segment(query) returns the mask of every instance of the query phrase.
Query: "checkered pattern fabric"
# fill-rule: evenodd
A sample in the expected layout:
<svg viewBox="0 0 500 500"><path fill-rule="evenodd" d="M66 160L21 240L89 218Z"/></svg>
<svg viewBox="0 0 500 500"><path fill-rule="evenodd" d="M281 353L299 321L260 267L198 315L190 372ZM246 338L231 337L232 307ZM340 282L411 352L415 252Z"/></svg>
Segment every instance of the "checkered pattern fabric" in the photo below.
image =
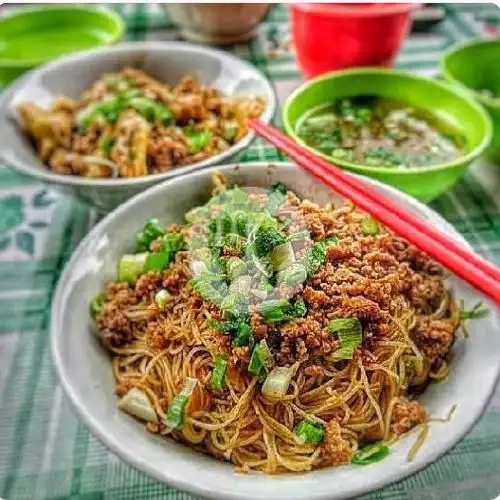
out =
<svg viewBox="0 0 500 500"><path fill-rule="evenodd" d="M122 500L159 499L186 500L192 497L151 479L131 468L103 447L75 416L52 370L49 349L49 312L52 295L63 266L80 240L95 222L95 214L75 201L28 178L22 177L0 166L0 496L8 500L49 499ZM368 500L419 499L488 500L500 493L500 393L498 393L476 427L458 446L432 466L406 480L364 497ZM473 166L457 186L434 202L432 206L457 228L480 253L500 264L500 177L497 167L482 162ZM445 21L426 34L414 34L407 40L397 62L397 66L432 76L437 73L437 62L443 50L452 43L474 36L494 33L500 24L500 10L492 4L447 4ZM248 43L231 47L232 52L256 65L274 84L281 103L301 81L292 51L269 51L282 45L289 35L287 7L275 6L259 27L257 37ZM127 22L127 40L170 40L178 38L178 33L160 5L113 5ZM241 161L282 159L275 149L258 140L240 157Z"/></svg>

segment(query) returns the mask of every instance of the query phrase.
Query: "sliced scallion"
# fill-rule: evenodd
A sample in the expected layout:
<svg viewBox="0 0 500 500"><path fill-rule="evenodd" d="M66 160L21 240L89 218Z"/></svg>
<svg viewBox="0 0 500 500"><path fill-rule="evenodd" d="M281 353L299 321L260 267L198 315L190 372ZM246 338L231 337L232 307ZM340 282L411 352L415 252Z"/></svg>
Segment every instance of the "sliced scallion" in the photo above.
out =
<svg viewBox="0 0 500 500"><path fill-rule="evenodd" d="M374 443L364 447L360 449L355 452L352 459L352 463L360 465L367 465L375 463L380 461L389 455L389 449L387 446L380 443Z"/></svg>
<svg viewBox="0 0 500 500"><path fill-rule="evenodd" d="M361 228L364 235L375 235L379 234L380 230L380 229L379 225L377 221L370 217L363 219L361 223Z"/></svg>
<svg viewBox="0 0 500 500"><path fill-rule="evenodd" d="M263 395L270 399L279 399L285 396L288 390L294 371L293 367L275 367L268 375L262 387L262 391Z"/></svg>
<svg viewBox="0 0 500 500"><path fill-rule="evenodd" d="M362 341L362 326L360 322L357 318L338 318L331 321L326 328L328 332L337 334L341 344L340 348L332 354L332 360L352 359L355 349L361 345Z"/></svg>
<svg viewBox="0 0 500 500"><path fill-rule="evenodd" d="M126 395L122 397L118 403L118 407L122 410L142 420L152 422L158 422L158 417L148 397L144 392L137 388L133 388L128 391Z"/></svg>
<svg viewBox="0 0 500 500"><path fill-rule="evenodd" d="M288 285L293 286L304 283L307 279L307 271L304 265L300 263L295 263L279 272L278 273L276 278L278 283L282 283Z"/></svg>
<svg viewBox="0 0 500 500"><path fill-rule="evenodd" d="M166 305L171 299L172 297L170 293L165 289L160 289L155 295L155 301L158 306L160 309L164 309Z"/></svg>
<svg viewBox="0 0 500 500"><path fill-rule="evenodd" d="M298 436L298 440L303 443L316 444L320 443L323 439L324 435L324 431L322 425L318 422L317 422L308 419L300 421L294 428L294 433Z"/></svg>
<svg viewBox="0 0 500 500"><path fill-rule="evenodd" d="M252 332L252 328L248 324L244 322L240 322L237 327L236 335L232 342L232 346L235 347L246 346L250 345L253 341Z"/></svg>
<svg viewBox="0 0 500 500"><path fill-rule="evenodd" d="M147 251L142 253L132 254L126 254L122 256L119 262L118 276L118 280L134 284L139 276L143 271L145 264L149 254Z"/></svg>
<svg viewBox="0 0 500 500"><path fill-rule="evenodd" d="M276 271L280 271L285 269L291 266L295 261L295 257L293 248L291 243L288 241L284 243L273 248L270 254L270 259L272 267Z"/></svg>
<svg viewBox="0 0 500 500"><path fill-rule="evenodd" d="M263 378L268 372L271 361L271 353L267 344L266 340L261 340L254 348L250 359L248 369L250 373L256 376Z"/></svg>
<svg viewBox="0 0 500 500"><path fill-rule="evenodd" d="M227 357L223 354L219 353L220 354L216 354L214 368L212 372L211 382L212 388L216 391L223 391L225 384L225 375L228 363Z"/></svg>
<svg viewBox="0 0 500 500"><path fill-rule="evenodd" d="M95 319L97 316L101 314L105 300L105 294L104 292L100 292L91 299L89 306L91 316Z"/></svg>
<svg viewBox="0 0 500 500"><path fill-rule="evenodd" d="M175 397L168 407L167 416L165 423L167 428L179 430L183 428L184 422L184 416L185 410L190 398L198 383L198 379L189 377L186 380L182 389Z"/></svg>
<svg viewBox="0 0 500 500"><path fill-rule="evenodd" d="M164 269L168 266L171 259L172 255L169 251L163 251L159 252L149 253L145 262L143 272L147 272L153 270L160 271Z"/></svg>
<svg viewBox="0 0 500 500"><path fill-rule="evenodd" d="M285 321L288 320L292 312L292 306L288 300L284 299L275 299L262 302L260 306L260 311L259 311L263 318L266 323Z"/></svg>

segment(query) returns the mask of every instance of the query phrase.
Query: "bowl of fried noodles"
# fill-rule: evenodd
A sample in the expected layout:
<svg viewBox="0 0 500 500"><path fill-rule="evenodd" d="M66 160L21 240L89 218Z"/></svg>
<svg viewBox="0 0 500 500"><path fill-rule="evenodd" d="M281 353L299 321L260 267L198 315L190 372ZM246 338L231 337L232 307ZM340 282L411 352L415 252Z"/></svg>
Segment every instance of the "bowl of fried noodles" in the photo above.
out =
<svg viewBox="0 0 500 500"><path fill-rule="evenodd" d="M51 334L53 358L62 385L83 421L106 446L136 468L175 487L203 497L222 499L338 499L361 495L412 474L439 458L460 440L480 416L494 388L499 370L498 310L492 304L480 302L477 293L399 237L291 163L254 163L214 167L170 180L133 198L102 220L80 244L63 273L53 301ZM372 180L366 181L463 244L463 238L437 214L409 196Z"/></svg>
<svg viewBox="0 0 500 500"><path fill-rule="evenodd" d="M5 163L21 173L72 191L79 198L103 211L108 211L131 196L164 179L223 162L248 147L255 135L248 127L248 119L259 118L267 122L272 118L275 106L274 92L265 77L251 65L225 52L180 42L141 42L91 50L61 58L28 74L3 93L0 102L0 126L3 132L0 141L0 156Z"/></svg>

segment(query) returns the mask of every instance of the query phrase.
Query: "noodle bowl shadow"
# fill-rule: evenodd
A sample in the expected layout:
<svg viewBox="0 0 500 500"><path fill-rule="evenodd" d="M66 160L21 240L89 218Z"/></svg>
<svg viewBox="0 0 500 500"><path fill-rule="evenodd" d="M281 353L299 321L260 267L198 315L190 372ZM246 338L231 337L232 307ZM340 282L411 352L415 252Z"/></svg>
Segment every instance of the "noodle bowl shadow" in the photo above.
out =
<svg viewBox="0 0 500 500"><path fill-rule="evenodd" d="M445 381L431 385L421 398L432 417L444 418L454 404L458 405L452 421L445 423L431 423L428 439L413 461L407 462L406 456L416 436L415 432L391 446L391 454L385 460L367 467L351 465L317 470L308 473L271 476L260 473L236 474L232 465L201 454L171 440L158 438L145 431L143 424L117 409L110 357L93 334L88 309L89 300L109 281L115 279L118 257L133 247L135 233L141 229L145 220L155 216L165 223L182 222L185 212L209 199L210 175L217 169L227 176L231 184L266 187L279 180L298 194L321 204L341 201L339 196L292 164L251 163L239 166L229 165L204 170L170 180L135 197L104 218L82 241L67 265L58 285L53 303L51 332L53 360L63 387L81 418L107 447L131 465L160 481L202 497L218 499L316 499L337 499L355 497L406 477L433 462L451 448L467 433L484 410L497 381L500 365L498 354L500 347L498 309L489 303L490 316L469 324L470 339L457 339L454 347L449 376ZM436 213L408 196L368 178L369 183L466 245L462 237ZM448 283L456 298L463 299L468 308L478 301L477 292L452 276Z"/></svg>

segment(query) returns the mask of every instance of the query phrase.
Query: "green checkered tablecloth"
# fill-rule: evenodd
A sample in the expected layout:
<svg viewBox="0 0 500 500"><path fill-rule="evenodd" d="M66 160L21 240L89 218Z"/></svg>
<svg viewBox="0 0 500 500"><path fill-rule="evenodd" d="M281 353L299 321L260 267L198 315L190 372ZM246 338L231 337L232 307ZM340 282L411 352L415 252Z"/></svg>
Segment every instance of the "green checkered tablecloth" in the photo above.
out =
<svg viewBox="0 0 500 500"><path fill-rule="evenodd" d="M53 291L63 266L80 240L96 221L95 214L75 201L45 186L0 167L0 496L7 500L72 498L132 500L170 498L177 500L193 498L151 479L131 468L103 447L75 416L52 370L49 348L49 311ZM488 500L500 494L500 393L496 393L486 413L473 431L453 450L432 466L406 480L369 495L363 499L425 499ZM433 208L454 224L479 252L500 264L500 169L483 163L475 165L455 188L433 203ZM447 19L430 33L413 35L406 42L398 60L397 66L435 76L439 56L448 45L471 36L499 33L500 10L493 5L479 4L446 5ZM269 50L284 44L288 36L287 9L277 5L259 27L258 37L249 43L232 47L233 53L252 62L273 82L281 101L301 82L292 51L282 51L271 58ZM177 31L158 5L143 5L114 5L126 19L128 40L166 40L178 38ZM279 153L257 140L242 156L241 161L280 159Z"/></svg>

